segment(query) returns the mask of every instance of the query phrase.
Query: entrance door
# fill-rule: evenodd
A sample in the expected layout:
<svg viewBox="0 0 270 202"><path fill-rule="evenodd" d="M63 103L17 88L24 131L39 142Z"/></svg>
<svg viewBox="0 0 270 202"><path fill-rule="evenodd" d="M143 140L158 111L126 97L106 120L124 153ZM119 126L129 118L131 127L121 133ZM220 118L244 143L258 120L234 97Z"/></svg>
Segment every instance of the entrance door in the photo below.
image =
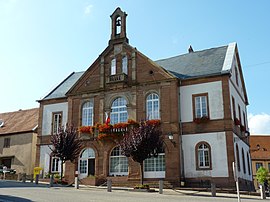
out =
<svg viewBox="0 0 270 202"><path fill-rule="evenodd" d="M95 175L95 153L93 149L92 148L88 148L83 150L80 156L79 163L79 179L85 178L86 177L90 175Z"/></svg>
<svg viewBox="0 0 270 202"><path fill-rule="evenodd" d="M95 174L95 159L88 159L88 175L90 175L94 176Z"/></svg>
<svg viewBox="0 0 270 202"><path fill-rule="evenodd" d="M2 165L6 166L7 168L11 168L11 159L2 159Z"/></svg>

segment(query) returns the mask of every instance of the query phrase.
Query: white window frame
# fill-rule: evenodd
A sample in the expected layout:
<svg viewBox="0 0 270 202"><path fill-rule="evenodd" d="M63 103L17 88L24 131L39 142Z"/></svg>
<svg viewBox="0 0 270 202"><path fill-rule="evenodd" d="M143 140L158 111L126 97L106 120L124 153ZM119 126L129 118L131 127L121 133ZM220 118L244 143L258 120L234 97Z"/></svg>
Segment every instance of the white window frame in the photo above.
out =
<svg viewBox="0 0 270 202"><path fill-rule="evenodd" d="M116 59L115 58L111 60L111 75L115 75L116 73Z"/></svg>
<svg viewBox="0 0 270 202"><path fill-rule="evenodd" d="M206 95L202 96L196 96L194 97L195 107L195 118L209 117L208 114L208 104L207 102L208 100Z"/></svg>
<svg viewBox="0 0 270 202"><path fill-rule="evenodd" d="M110 120L111 118L111 124L114 124L122 122L127 122L128 118L127 105L126 107L127 103L126 99L122 97L117 97L113 102L111 108L111 114Z"/></svg>
<svg viewBox="0 0 270 202"><path fill-rule="evenodd" d="M160 108L159 95L155 93L152 93L148 95L146 99L146 112L147 114L146 113L147 120L158 119L160 119Z"/></svg>
<svg viewBox="0 0 270 202"><path fill-rule="evenodd" d="M52 128L52 132L53 134L57 134L58 133L60 128L61 128L62 122L62 112L53 112Z"/></svg>
<svg viewBox="0 0 270 202"><path fill-rule="evenodd" d="M149 158L144 161L144 177L147 178L165 178L165 168L166 170L165 161L165 153L159 153L157 157L153 157Z"/></svg>
<svg viewBox="0 0 270 202"><path fill-rule="evenodd" d="M128 175L128 158L125 156L121 154L121 148L119 147L115 147L111 152L110 156L109 171L109 175L112 176L124 176ZM113 163L116 163L114 166Z"/></svg>
<svg viewBox="0 0 270 202"><path fill-rule="evenodd" d="M197 151L198 157L198 165L197 165L199 169L210 169L211 163L210 149L208 145L204 143L200 143L202 144L199 144L196 153ZM201 164L202 162L202 166ZM203 148L200 148L201 147Z"/></svg>
<svg viewBox="0 0 270 202"><path fill-rule="evenodd" d="M60 173L61 171L60 166L61 168L61 161L59 157L54 156L52 157L51 158L51 173Z"/></svg>
<svg viewBox="0 0 270 202"><path fill-rule="evenodd" d="M82 126L93 126L94 110L93 103L92 101L88 101L84 103L82 107Z"/></svg>

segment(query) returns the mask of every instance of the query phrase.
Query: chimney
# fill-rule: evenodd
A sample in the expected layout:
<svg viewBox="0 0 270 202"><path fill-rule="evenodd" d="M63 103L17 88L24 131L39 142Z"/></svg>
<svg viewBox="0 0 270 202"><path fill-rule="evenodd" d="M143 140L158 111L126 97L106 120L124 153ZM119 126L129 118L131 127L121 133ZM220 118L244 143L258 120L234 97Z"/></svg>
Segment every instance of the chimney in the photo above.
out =
<svg viewBox="0 0 270 202"><path fill-rule="evenodd" d="M190 45L188 49L189 54L190 53L194 52L194 51L191 45Z"/></svg>

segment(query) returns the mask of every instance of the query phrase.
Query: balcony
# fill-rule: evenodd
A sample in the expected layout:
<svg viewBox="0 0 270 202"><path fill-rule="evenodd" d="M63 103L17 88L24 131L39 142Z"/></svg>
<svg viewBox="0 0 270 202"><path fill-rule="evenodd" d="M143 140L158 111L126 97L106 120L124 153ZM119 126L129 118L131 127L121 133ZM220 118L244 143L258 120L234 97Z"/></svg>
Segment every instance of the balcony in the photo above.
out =
<svg viewBox="0 0 270 202"><path fill-rule="evenodd" d="M114 83L123 82L127 82L128 78L128 77L125 73L121 73L119 74L111 75L107 77L106 83Z"/></svg>

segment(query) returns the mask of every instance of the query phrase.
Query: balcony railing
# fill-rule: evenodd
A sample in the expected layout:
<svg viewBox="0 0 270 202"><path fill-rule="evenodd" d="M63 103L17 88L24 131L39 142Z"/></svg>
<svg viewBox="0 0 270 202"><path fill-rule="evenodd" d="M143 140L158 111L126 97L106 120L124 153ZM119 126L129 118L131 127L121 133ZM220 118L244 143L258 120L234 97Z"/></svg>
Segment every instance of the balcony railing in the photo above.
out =
<svg viewBox="0 0 270 202"><path fill-rule="evenodd" d="M123 82L127 82L128 77L125 73L121 73L119 74L111 75L107 77L107 79L106 83L112 83Z"/></svg>

